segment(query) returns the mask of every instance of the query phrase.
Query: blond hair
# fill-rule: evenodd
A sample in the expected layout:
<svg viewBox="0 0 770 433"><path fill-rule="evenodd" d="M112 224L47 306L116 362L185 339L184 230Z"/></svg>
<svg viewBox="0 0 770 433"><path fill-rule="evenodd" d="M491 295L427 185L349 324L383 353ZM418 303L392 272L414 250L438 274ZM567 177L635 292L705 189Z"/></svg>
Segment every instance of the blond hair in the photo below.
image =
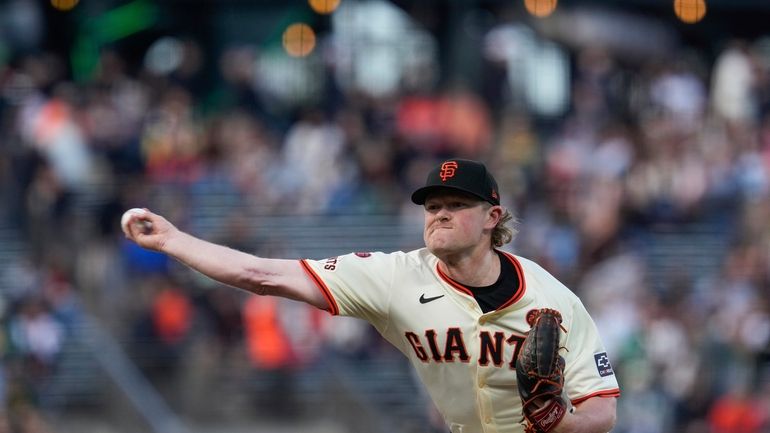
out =
<svg viewBox="0 0 770 433"><path fill-rule="evenodd" d="M504 213L493 230L492 232L491 239L493 246L500 247L510 242L517 231L512 228L507 226L507 223L515 219L509 210L505 209Z"/></svg>

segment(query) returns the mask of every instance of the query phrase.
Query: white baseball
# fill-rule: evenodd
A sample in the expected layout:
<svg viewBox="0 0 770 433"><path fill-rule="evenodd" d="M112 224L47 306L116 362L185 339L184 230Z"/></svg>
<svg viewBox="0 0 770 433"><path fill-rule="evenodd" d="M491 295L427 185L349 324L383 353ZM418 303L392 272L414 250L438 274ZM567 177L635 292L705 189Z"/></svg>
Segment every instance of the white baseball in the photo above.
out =
<svg viewBox="0 0 770 433"><path fill-rule="evenodd" d="M139 208L133 208L128 210L122 215L121 220L121 226L124 232L129 233L128 223L132 215L142 216L147 214L146 210ZM138 224L143 232L148 233L151 229L151 223L148 221L135 221L135 224Z"/></svg>

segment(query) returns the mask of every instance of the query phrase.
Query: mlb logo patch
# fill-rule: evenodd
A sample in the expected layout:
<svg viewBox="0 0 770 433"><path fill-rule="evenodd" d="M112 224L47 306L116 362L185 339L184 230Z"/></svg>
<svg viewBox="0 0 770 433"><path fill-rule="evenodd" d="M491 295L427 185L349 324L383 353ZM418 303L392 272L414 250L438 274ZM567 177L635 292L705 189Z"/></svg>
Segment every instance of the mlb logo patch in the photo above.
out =
<svg viewBox="0 0 770 433"><path fill-rule="evenodd" d="M613 370L606 352L603 352L594 354L595 361L598 372L601 377L609 376L614 374Z"/></svg>

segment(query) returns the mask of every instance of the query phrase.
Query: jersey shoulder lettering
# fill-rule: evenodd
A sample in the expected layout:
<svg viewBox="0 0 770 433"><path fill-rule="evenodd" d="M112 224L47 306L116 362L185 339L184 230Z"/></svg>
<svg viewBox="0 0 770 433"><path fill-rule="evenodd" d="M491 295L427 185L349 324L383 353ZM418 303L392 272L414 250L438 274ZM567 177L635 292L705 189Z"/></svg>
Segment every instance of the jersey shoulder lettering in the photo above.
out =
<svg viewBox="0 0 770 433"><path fill-rule="evenodd" d="M301 263L311 278L324 293L330 305L329 310L332 314L357 317L368 320L379 329L386 324L388 312L393 294L392 288L396 273L419 275L422 267L426 266L425 257L417 250L409 253L397 252L387 254L379 252L369 253L353 253L321 260L302 260Z"/></svg>

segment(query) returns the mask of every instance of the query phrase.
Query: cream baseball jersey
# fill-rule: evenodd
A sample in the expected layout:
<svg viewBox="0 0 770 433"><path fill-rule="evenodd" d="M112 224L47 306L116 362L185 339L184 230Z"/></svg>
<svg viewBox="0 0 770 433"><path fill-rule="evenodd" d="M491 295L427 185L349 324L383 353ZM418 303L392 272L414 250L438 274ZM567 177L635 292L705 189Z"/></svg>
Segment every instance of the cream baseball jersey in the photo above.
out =
<svg viewBox="0 0 770 433"><path fill-rule="evenodd" d="M559 310L566 330L560 337L566 364L564 394L573 405L595 396L619 397L619 387L595 325L577 296L537 264L521 257L505 253L518 273L520 284L511 299L494 311L483 313L469 289L453 281L440 271L437 258L424 248L410 252L380 253L356 253L318 261L302 259L301 264L325 296L332 314L357 317L368 321L409 359L453 433L519 433L524 431L521 403L516 384L515 357L529 329L528 313L545 307Z"/></svg>

